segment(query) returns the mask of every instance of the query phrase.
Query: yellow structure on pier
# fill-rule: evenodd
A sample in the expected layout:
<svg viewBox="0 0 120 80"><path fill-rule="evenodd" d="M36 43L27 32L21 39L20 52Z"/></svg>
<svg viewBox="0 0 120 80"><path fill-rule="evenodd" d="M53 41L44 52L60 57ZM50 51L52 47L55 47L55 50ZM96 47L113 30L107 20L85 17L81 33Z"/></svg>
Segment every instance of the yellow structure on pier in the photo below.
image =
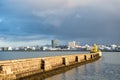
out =
<svg viewBox="0 0 120 80"><path fill-rule="evenodd" d="M93 49L89 52L92 53L100 52L102 51L98 50L98 48L96 44L94 44Z"/></svg>

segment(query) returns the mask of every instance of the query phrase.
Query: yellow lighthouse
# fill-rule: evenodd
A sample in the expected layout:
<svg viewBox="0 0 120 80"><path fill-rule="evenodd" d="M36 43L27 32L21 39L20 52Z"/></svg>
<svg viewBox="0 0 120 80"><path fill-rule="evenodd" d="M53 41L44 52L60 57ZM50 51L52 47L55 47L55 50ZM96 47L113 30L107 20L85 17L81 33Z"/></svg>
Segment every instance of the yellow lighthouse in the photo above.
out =
<svg viewBox="0 0 120 80"><path fill-rule="evenodd" d="M98 50L98 48L96 44L94 44L93 49L89 52L92 53L100 52L100 50Z"/></svg>

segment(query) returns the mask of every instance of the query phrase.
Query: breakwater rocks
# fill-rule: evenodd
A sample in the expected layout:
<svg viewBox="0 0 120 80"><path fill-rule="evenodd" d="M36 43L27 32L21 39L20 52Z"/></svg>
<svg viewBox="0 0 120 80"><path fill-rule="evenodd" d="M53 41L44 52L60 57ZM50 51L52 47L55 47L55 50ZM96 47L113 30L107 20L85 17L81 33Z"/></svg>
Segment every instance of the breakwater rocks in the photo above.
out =
<svg viewBox="0 0 120 80"><path fill-rule="evenodd" d="M14 60L0 61L0 80L12 80L19 79L23 80L25 77L32 76L38 74L42 75L41 76L41 78L45 78L46 77L51 76L69 69L73 68L82 64L86 64L87 63L92 62L100 58L101 57L101 53L97 52L99 53L85 54L76 54L72 55L56 56L48 57L36 58L24 59Z"/></svg>

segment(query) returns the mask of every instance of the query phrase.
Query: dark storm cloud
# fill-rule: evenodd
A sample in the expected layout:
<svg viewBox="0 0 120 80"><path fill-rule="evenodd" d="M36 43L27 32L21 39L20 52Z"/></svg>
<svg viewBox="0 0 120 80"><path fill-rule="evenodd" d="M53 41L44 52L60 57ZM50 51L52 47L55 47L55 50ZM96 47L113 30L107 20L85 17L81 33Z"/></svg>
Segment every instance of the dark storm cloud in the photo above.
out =
<svg viewBox="0 0 120 80"><path fill-rule="evenodd" d="M76 40L86 42L95 43L93 42L104 43L114 43L112 42L120 43L119 33L120 27L120 10L119 12L120 7L120 5L119 7L120 1L118 0L79 0L66 0L59 0L61 1L53 0L34 0L36 1L30 0L19 0L21 1L15 0L2 0L0 3L0 30L0 36L5 37L6 35L6 38L9 37L7 40L14 40L14 36L16 36L16 40L36 40L45 38L48 39L57 38L63 40Z"/></svg>

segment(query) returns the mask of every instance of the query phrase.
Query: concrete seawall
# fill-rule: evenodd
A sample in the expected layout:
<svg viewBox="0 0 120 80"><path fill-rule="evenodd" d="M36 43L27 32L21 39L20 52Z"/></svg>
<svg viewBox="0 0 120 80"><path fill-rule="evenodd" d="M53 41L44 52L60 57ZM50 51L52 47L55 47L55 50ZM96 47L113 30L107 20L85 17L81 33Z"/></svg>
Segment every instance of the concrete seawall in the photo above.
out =
<svg viewBox="0 0 120 80"><path fill-rule="evenodd" d="M10 80L24 78L24 77L34 75L39 73L43 74L47 72L52 71L59 68L68 66L77 64L84 63L91 60L95 60L99 58L100 58L100 54L98 53L94 53L90 54L76 54L72 55L56 56L50 57L36 58L24 59L14 60L0 61L0 80Z"/></svg>

